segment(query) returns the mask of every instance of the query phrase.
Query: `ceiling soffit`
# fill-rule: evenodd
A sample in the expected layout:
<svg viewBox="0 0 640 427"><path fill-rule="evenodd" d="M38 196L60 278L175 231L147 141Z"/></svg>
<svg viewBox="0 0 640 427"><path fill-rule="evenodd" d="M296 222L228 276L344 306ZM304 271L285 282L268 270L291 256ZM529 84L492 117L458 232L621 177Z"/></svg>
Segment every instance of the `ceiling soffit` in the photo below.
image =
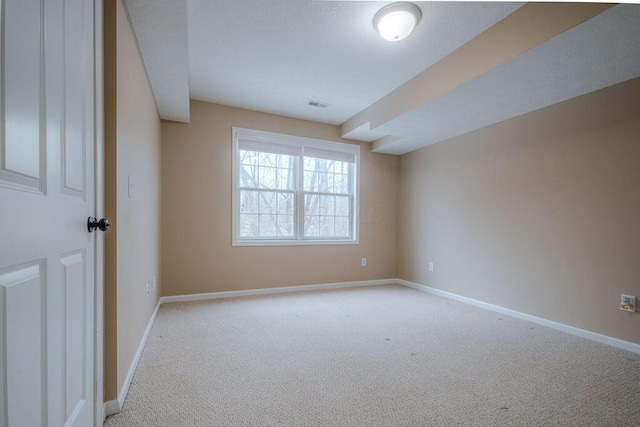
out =
<svg viewBox="0 0 640 427"><path fill-rule="evenodd" d="M189 59L187 23L187 7L186 0L125 0L126 7L132 24L149 79L160 117L163 119L181 122L189 122Z"/></svg>
<svg viewBox="0 0 640 427"><path fill-rule="evenodd" d="M507 81L514 80L523 90L511 90L521 96L537 96L542 101L529 103L527 107L540 108L539 104L552 99L557 102L600 88L600 84L589 78L580 90L556 91L553 85L546 88L534 85L537 92L525 91L532 81L540 81L538 70L542 69L553 78L554 73L564 74L573 68L570 55L558 65L558 52L566 53L568 44L575 48L588 46L588 42L577 37L569 37L572 41L563 43L563 49L550 42L575 28L582 27L582 31L588 33L591 29L590 19L610 9L613 5L591 4L558 4L528 3L454 52L359 113L341 125L341 135L345 138L373 141L374 151L400 154L491 124L513 110L510 104L498 102L505 88L500 79L480 78L486 75L498 74ZM606 27L629 11L622 10L605 16L597 26ZM468 97L475 92L484 93L489 97L470 106ZM549 96L540 92L553 91L561 96ZM446 115L439 113L443 105L447 106ZM481 118L481 120L464 120L468 116ZM519 115L533 110L520 108ZM537 55L528 55L529 51L537 49ZM601 34L601 28L596 28L595 34ZM606 55L606 49L598 54ZM631 70L624 76L633 75ZM597 62L597 56L590 62Z"/></svg>

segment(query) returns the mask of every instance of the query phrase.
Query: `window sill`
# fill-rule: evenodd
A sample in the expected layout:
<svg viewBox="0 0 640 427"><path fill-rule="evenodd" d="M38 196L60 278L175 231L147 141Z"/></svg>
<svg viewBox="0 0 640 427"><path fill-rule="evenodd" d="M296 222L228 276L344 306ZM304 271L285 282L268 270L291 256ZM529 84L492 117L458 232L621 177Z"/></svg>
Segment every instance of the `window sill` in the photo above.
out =
<svg viewBox="0 0 640 427"><path fill-rule="evenodd" d="M290 240L276 240L244 241L233 241L232 246L251 246L255 247L266 246L316 246L339 245L354 245L359 244L359 239L354 240L298 240L294 241Z"/></svg>

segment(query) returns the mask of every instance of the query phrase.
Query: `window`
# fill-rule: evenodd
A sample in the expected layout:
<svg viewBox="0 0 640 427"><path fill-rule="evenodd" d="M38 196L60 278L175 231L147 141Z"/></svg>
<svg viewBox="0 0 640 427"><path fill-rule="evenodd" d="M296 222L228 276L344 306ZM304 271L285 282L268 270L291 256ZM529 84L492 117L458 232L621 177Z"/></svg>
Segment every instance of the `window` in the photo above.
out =
<svg viewBox="0 0 640 427"><path fill-rule="evenodd" d="M245 129L233 127L233 245L269 245L357 243L357 226L359 146Z"/></svg>

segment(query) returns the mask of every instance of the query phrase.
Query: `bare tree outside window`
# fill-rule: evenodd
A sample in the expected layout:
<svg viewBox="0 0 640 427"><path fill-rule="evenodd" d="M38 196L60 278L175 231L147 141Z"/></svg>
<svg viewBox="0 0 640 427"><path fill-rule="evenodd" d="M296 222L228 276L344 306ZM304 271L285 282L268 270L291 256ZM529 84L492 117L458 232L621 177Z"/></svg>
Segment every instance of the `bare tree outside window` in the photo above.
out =
<svg viewBox="0 0 640 427"><path fill-rule="evenodd" d="M308 139L238 128L234 128L234 159L233 244L311 244L315 242L357 242L357 170L359 159L359 147L354 145Z"/></svg>
<svg viewBox="0 0 640 427"><path fill-rule="evenodd" d="M325 237L349 237L349 221L350 217L349 208L349 172L350 164L342 161L308 157L304 157L304 236Z"/></svg>
<svg viewBox="0 0 640 427"><path fill-rule="evenodd" d="M295 182L294 165L295 157L288 155L240 150L240 237L294 237L294 210Z"/></svg>

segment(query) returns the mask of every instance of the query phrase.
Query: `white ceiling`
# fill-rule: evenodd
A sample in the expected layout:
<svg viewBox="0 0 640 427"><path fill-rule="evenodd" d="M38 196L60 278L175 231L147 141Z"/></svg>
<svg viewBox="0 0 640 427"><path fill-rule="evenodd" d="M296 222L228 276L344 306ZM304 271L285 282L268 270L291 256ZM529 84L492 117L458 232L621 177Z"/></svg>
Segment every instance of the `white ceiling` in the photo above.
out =
<svg viewBox="0 0 640 427"><path fill-rule="evenodd" d="M416 2L424 16L411 37L401 42L387 42L379 36L373 26L373 16L385 3L366 1L339 2L335 1L283 0L270 1L258 0L189 0L190 93L192 98L207 101L339 125L518 8L522 4L502 3ZM310 99L330 103L330 108L322 109L306 105Z"/></svg>
<svg viewBox="0 0 640 427"><path fill-rule="evenodd" d="M423 105L393 119L376 128L376 134L403 136L375 151L390 154L402 154L511 118L640 76L640 8L636 5L621 5L612 8L584 23L538 46Z"/></svg>
<svg viewBox="0 0 640 427"><path fill-rule="evenodd" d="M161 118L167 120L189 122L189 60L187 22L187 9L186 0L126 0L127 9L130 19L135 31L139 47L143 55L144 62Z"/></svg>
<svg viewBox="0 0 640 427"><path fill-rule="evenodd" d="M372 24L375 13L388 2L364 1L271 0L126 0L128 8L162 119L189 122L189 98L338 125L343 124L433 65L522 6L516 3L413 2L422 9L423 18L410 37L400 42L387 42L377 34ZM345 134L348 138L376 142L376 152L401 154L540 108L632 78L640 76L640 5L619 5L414 108L379 123L372 129L367 125ZM330 104L326 109L308 106L309 99Z"/></svg>

